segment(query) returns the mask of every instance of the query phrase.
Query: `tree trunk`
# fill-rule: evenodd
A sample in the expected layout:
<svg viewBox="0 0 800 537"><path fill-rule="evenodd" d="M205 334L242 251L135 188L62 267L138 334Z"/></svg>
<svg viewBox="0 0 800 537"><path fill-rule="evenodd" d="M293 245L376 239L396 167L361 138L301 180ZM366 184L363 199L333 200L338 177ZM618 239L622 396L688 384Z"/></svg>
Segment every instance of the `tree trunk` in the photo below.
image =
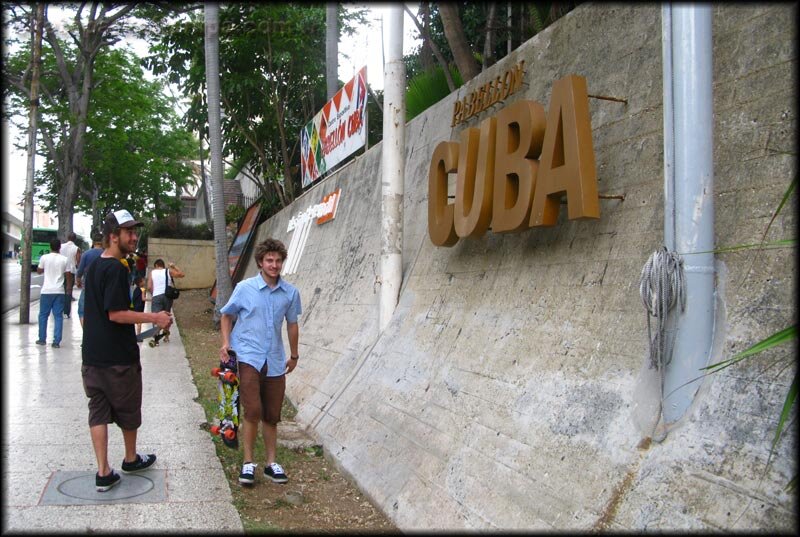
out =
<svg viewBox="0 0 800 537"><path fill-rule="evenodd" d="M490 2L488 8L488 13L486 19L486 30L484 46L482 68L485 69L495 63L494 52L494 35L495 31L497 6L496 2Z"/></svg>
<svg viewBox="0 0 800 537"><path fill-rule="evenodd" d="M443 2L439 4L439 11L443 26L446 38L453 54L454 60L458 68L464 83L472 79L480 73L480 68L471 51L468 43L465 37L458 10L457 3Z"/></svg>
<svg viewBox="0 0 800 537"><path fill-rule="evenodd" d="M278 119L277 124L280 136L281 152L283 163L284 184L285 198L288 203L295 198L294 187L291 174L288 149L287 138L284 125L284 115L283 100L277 97L276 102L276 108Z"/></svg>
<svg viewBox="0 0 800 537"><path fill-rule="evenodd" d="M213 229L213 222L211 208L209 204L209 192L210 190L206 180L206 175L203 151L203 141L202 132L199 133L200 146L200 150L199 154L200 160L201 186L202 195L206 224L209 229Z"/></svg>
<svg viewBox="0 0 800 537"><path fill-rule="evenodd" d="M56 68L66 93L70 112L74 118L74 123L61 147L64 151L64 155L57 154L51 144L49 150L64 184L58 185L57 209L59 224L59 233L63 235L73 230L74 207L78 192L78 185L83 172L84 139L87 127L87 119L92 88L94 60L101 49L115 42L108 37L115 24L136 8L136 4L123 5L116 13L110 14L111 8L103 7L98 14L97 4L91 3L88 14L84 14L85 3L79 6L75 18L78 35L72 34L73 39L78 42L79 53L74 66L67 66L62 47L54 30L46 17L44 22L45 38L52 49L56 60Z"/></svg>
<svg viewBox="0 0 800 537"><path fill-rule="evenodd" d="M20 306L19 319L20 324L29 324L31 270L33 213L34 175L35 167L36 141L39 96L39 78L41 58L42 34L45 7L43 3L39 3L36 10L32 40L32 78L31 76L28 152L28 160L25 192L24 197L24 221L23 225L24 245L22 254L24 262L21 268Z"/></svg>
<svg viewBox="0 0 800 537"><path fill-rule="evenodd" d="M213 190L214 224L214 234L216 261L216 295L213 322L218 328L221 318L220 309L226 304L232 292L232 283L228 263L228 250L223 189L221 126L219 64L219 20L218 13L219 7L217 3L207 3L204 8L205 24L205 53L207 98L209 119L209 135L211 178Z"/></svg>
<svg viewBox="0 0 800 537"><path fill-rule="evenodd" d="M410 17L422 35L425 43L429 45L431 49L442 69L450 91L455 91L456 86L451 74L449 66L438 47L432 39L426 27L421 24L410 10L405 5L404 7L405 11Z"/></svg>
<svg viewBox="0 0 800 537"><path fill-rule="evenodd" d="M428 2L420 2L418 13L421 27L426 31L420 31L424 46L420 50L420 63L424 71L428 72L432 71L435 65L433 54L433 49L430 45L429 41L430 15L430 6Z"/></svg>
<svg viewBox="0 0 800 537"><path fill-rule="evenodd" d="M339 34L337 14L337 3L331 2L326 4L326 68L327 96L328 100L332 99L338 90L338 42Z"/></svg>

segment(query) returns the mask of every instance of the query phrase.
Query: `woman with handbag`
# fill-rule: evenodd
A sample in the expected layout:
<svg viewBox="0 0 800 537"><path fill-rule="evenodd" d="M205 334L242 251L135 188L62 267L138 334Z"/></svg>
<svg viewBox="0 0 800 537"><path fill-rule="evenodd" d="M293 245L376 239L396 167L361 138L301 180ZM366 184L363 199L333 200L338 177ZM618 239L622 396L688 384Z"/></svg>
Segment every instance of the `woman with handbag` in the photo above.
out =
<svg viewBox="0 0 800 537"><path fill-rule="evenodd" d="M171 312L173 301L180 292L174 287L174 278L183 278L186 274L174 264L170 262L167 267L162 259L157 259L154 263L154 268L149 272L147 288L151 298L151 311L154 313L161 311ZM163 339L164 343L169 341L168 336Z"/></svg>

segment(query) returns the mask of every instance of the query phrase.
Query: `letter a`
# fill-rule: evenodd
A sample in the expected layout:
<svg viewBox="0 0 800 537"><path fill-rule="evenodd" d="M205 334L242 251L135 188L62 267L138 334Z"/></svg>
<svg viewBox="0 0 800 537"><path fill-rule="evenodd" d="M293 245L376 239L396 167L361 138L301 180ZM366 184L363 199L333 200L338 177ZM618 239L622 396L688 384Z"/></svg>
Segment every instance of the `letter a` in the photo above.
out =
<svg viewBox="0 0 800 537"><path fill-rule="evenodd" d="M596 168L593 147L586 81L584 77L569 75L555 82L553 86L536 188L530 215L530 226L551 226L556 224L560 208L560 198L566 192L568 198L568 219L599 218L599 204L597 190Z"/></svg>

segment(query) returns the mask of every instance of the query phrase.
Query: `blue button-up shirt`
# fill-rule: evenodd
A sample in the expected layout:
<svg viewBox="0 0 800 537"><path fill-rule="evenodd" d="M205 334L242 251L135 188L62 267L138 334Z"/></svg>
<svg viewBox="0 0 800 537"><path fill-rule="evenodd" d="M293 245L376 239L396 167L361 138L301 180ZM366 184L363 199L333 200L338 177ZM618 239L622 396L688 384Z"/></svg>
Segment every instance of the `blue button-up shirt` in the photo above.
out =
<svg viewBox="0 0 800 537"><path fill-rule="evenodd" d="M253 277L240 281L236 286L228 302L219 312L237 317L230 339L230 348L236 352L239 361L249 364L260 371L266 360L268 368L266 376L279 376L284 374L286 367L286 361L281 329L284 319L289 323L297 323L302 310L299 291L292 285L280 278L275 288L270 288L259 273Z"/></svg>

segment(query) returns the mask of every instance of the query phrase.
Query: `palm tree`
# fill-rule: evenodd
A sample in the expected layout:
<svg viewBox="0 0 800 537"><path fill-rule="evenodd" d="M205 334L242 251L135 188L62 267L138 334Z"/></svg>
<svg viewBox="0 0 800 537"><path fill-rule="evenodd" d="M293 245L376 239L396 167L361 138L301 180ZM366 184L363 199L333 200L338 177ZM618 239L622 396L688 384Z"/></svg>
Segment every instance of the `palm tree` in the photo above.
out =
<svg viewBox="0 0 800 537"><path fill-rule="evenodd" d="M204 8L205 26L205 54L210 156L211 179L213 196L214 234L216 261L216 290L215 309L213 319L215 325L219 326L221 315L219 309L227 303L232 291L232 284L227 261L227 242L223 189L220 98L219 65L219 7L217 3L206 3Z"/></svg>

